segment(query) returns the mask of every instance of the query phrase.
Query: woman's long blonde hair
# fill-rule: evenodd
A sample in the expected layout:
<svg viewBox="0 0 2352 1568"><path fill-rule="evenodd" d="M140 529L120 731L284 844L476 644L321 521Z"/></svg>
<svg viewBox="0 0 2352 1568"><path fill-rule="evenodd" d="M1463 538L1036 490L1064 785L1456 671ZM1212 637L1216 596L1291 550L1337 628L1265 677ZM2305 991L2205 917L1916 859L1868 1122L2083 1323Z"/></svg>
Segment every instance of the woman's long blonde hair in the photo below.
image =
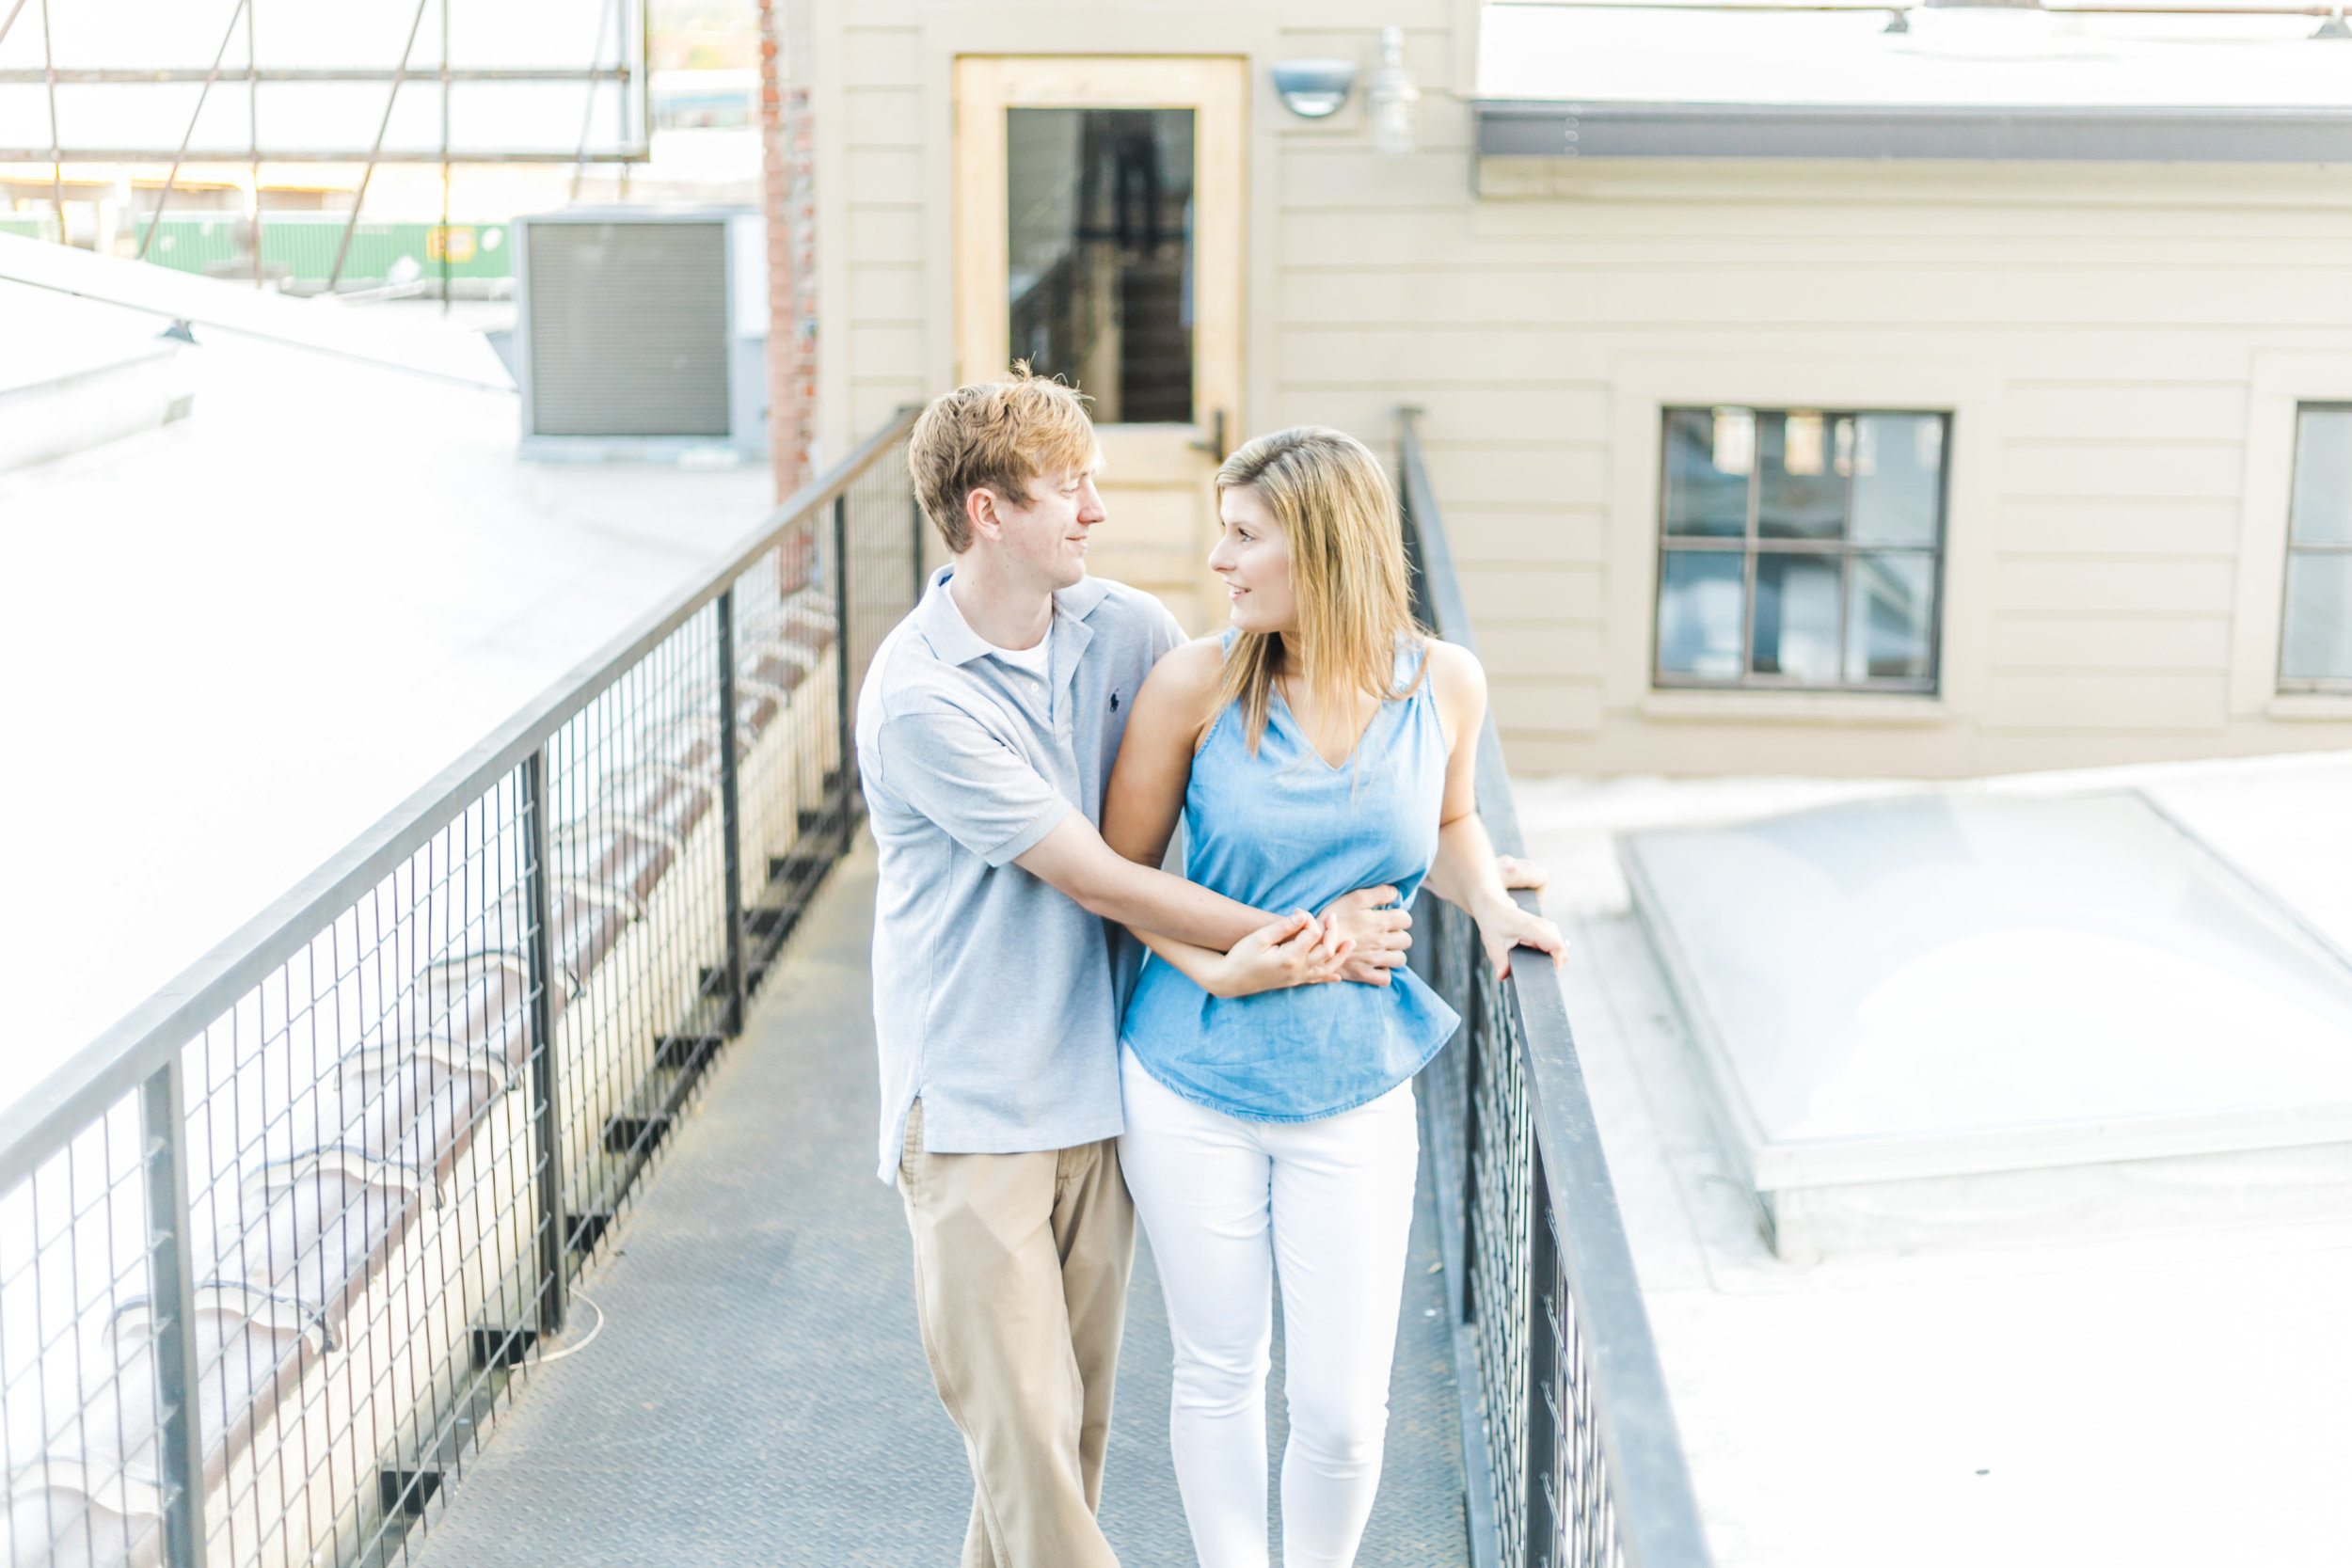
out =
<svg viewBox="0 0 2352 1568"><path fill-rule="evenodd" d="M1324 730L1351 735L1355 697L1364 693L1385 701L1410 693L1422 675L1399 690L1395 670L1400 647L1423 641L1410 607L1401 519L1393 491L1378 460L1359 440L1336 430L1302 425L1256 438L1228 456L1216 476L1216 493L1246 486L1257 492L1285 535L1299 626L1294 641L1282 634L1239 632L1226 662L1216 711L1239 704L1252 754L1263 739L1277 676L1295 677L1313 694Z"/></svg>

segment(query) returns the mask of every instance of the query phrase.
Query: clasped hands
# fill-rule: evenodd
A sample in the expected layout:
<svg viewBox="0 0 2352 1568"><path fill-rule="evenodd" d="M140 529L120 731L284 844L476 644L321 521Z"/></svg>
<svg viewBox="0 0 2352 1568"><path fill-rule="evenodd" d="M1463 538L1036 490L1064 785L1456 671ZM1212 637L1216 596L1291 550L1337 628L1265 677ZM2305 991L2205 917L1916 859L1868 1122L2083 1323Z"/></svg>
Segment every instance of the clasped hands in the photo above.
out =
<svg viewBox="0 0 2352 1568"><path fill-rule="evenodd" d="M1217 995L1235 996L1304 985L1341 982L1390 986L1391 971L1406 964L1411 944L1412 914L1398 904L1399 889L1385 885L1355 890L1329 903L1319 916L1299 909L1248 934L1224 956L1222 983L1212 988ZM1541 867L1515 856L1496 858L1504 887L1542 890L1548 879Z"/></svg>

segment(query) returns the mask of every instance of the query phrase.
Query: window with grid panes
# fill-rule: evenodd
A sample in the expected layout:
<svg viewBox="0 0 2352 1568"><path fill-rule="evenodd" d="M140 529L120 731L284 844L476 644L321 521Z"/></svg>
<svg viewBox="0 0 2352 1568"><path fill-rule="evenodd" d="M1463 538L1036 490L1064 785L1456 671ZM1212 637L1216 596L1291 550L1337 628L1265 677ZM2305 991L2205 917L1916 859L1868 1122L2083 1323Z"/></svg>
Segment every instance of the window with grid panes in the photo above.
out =
<svg viewBox="0 0 2352 1568"><path fill-rule="evenodd" d="M1655 676L1656 686L1931 692L1936 689L1938 610L1950 416L1943 412L1718 408L1665 409Z"/></svg>
<svg viewBox="0 0 2352 1568"><path fill-rule="evenodd" d="M2298 409L2279 683L2284 690L2352 690L2352 404L2306 405Z"/></svg>

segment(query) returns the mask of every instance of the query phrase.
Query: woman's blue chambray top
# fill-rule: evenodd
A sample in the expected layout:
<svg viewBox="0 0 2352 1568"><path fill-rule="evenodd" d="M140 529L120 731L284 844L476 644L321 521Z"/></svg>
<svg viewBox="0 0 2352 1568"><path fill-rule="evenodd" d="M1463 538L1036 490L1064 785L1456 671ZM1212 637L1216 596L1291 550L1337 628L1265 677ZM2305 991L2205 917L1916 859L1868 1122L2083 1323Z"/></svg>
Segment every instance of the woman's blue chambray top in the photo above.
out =
<svg viewBox="0 0 2352 1568"><path fill-rule="evenodd" d="M1228 705L1194 759L1184 811L1188 879L1259 909L1317 911L1352 889L1392 883L1409 905L1435 855L1448 752L1431 684L1423 679L1408 695L1382 705L1350 762L1335 768L1324 760L1277 691L1258 754L1249 754L1241 707ZM1458 1016L1409 969L1394 969L1389 988L1343 981L1217 999L1155 955L1147 961L1123 1018L1122 1041L1155 1079L1182 1097L1237 1117L1266 1121L1299 1121L1332 1116L1369 1102L1415 1074L1453 1037ZM1399 655L1399 685L1412 678L1423 655L1418 650Z"/></svg>

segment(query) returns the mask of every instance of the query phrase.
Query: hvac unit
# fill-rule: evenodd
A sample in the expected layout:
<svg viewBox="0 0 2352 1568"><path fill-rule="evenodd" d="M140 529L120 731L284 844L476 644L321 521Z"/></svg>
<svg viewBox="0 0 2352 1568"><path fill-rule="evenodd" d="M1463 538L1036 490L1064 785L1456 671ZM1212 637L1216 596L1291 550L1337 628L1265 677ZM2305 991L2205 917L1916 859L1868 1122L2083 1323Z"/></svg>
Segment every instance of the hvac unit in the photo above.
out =
<svg viewBox="0 0 2352 1568"><path fill-rule="evenodd" d="M671 461L766 455L768 277L764 225L756 213L738 209L582 208L520 217L511 226L517 309L510 357L521 398L523 455L544 459Z"/></svg>

